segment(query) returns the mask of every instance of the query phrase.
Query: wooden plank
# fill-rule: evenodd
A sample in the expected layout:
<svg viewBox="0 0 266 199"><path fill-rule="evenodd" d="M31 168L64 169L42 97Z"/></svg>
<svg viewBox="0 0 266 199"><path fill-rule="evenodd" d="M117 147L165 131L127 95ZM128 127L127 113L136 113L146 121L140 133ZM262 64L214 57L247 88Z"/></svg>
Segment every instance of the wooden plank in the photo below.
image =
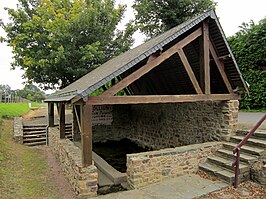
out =
<svg viewBox="0 0 266 199"><path fill-rule="evenodd" d="M169 58L176 53L177 53L177 50L183 47L197 38L202 35L202 28L199 28L188 36L167 50L161 54L161 55L154 59L150 61L140 68L113 86L103 93L100 95L105 96L112 96L123 89L128 86L135 81L156 67Z"/></svg>
<svg viewBox="0 0 266 199"><path fill-rule="evenodd" d="M49 102L48 105L48 118L49 116L48 123L49 128L50 127L54 127L54 103Z"/></svg>
<svg viewBox="0 0 266 199"><path fill-rule="evenodd" d="M211 42L209 40L209 45L211 54L216 64L218 69L225 84L230 94L234 93L230 83L224 70L224 65L222 61L220 60L219 59L213 46Z"/></svg>
<svg viewBox="0 0 266 199"><path fill-rule="evenodd" d="M209 46L209 40L210 42L209 35L209 29L208 24L207 22L203 22L203 43L204 61L204 92L205 94L209 94L211 93L210 88L210 63Z"/></svg>
<svg viewBox="0 0 266 199"><path fill-rule="evenodd" d="M188 74L191 81L195 89L198 94L202 94L202 91L197 80L191 67L183 50L182 49L178 49L178 53L183 64L187 73Z"/></svg>
<svg viewBox="0 0 266 199"><path fill-rule="evenodd" d="M81 131L82 127L81 129L80 118L80 105L73 105L74 113L77 120L78 128L79 126L79 131ZM76 106L79 106L79 110L77 110Z"/></svg>
<svg viewBox="0 0 266 199"><path fill-rule="evenodd" d="M92 105L86 104L83 106L83 110L82 127L81 137L82 155L82 163L83 167L86 167L92 165Z"/></svg>
<svg viewBox="0 0 266 199"><path fill-rule="evenodd" d="M120 104L140 104L159 103L169 103L186 102L207 101L218 101L231 100L235 100L239 99L239 95L235 94L195 94L193 95L149 95L127 96L92 96L88 98L87 104L93 105Z"/></svg>
<svg viewBox="0 0 266 199"><path fill-rule="evenodd" d="M80 105L73 105L72 113L73 117L72 122L72 129L73 141L80 141L81 123L80 125Z"/></svg>
<svg viewBox="0 0 266 199"><path fill-rule="evenodd" d="M59 105L60 107L59 112L60 112L59 117L60 121L59 119L59 126L60 138L63 139L65 138L65 105L64 103L60 103Z"/></svg>

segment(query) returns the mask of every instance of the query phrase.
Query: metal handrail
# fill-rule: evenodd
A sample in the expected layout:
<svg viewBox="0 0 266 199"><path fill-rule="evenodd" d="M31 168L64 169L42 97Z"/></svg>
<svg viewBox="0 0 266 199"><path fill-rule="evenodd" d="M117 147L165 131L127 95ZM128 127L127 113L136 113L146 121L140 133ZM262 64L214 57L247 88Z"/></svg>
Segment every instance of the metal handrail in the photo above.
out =
<svg viewBox="0 0 266 199"><path fill-rule="evenodd" d="M238 177L240 172L239 171L240 154L241 148L254 133L257 129L264 121L266 118L266 114L264 114L264 115L257 123L253 128L242 140L233 150L233 154L236 154L236 158L232 165L234 168L235 173L234 184L234 188L237 188L238 184Z"/></svg>

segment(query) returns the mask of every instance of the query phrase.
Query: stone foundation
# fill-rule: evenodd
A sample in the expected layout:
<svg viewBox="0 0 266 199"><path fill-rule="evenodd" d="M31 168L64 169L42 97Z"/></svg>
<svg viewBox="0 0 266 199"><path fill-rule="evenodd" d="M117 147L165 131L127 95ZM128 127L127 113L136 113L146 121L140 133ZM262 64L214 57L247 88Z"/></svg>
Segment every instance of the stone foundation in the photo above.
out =
<svg viewBox="0 0 266 199"><path fill-rule="evenodd" d="M71 184L74 190L79 197L90 197L97 196L97 192L98 188L97 184L98 180L98 175L97 168L93 165L86 167L82 167L81 156L81 150L73 144L74 143L67 139L60 139L59 132L57 128L49 128L49 145L55 154L65 175Z"/></svg>
<svg viewBox="0 0 266 199"><path fill-rule="evenodd" d="M22 117L14 117L13 130L13 137L15 141L21 144L23 144L23 128Z"/></svg>
<svg viewBox="0 0 266 199"><path fill-rule="evenodd" d="M259 161L261 162L257 162L252 165L251 170L251 180L252 180L263 185L266 185L266 161Z"/></svg>
<svg viewBox="0 0 266 199"><path fill-rule="evenodd" d="M127 168L128 182L131 188L136 188L160 181L166 178L175 177L194 172L198 170L199 163L205 162L208 156L216 151L222 147L222 142L210 142L208 143L191 145L187 146L173 148L163 149L163 150L147 152L135 154L127 154Z"/></svg>
<svg viewBox="0 0 266 199"><path fill-rule="evenodd" d="M237 128L238 106L239 105L238 101L209 101L205 102L181 103L157 104L124 105L113 105L113 120L112 125L106 126L93 126L93 142L103 142L109 140L119 140L126 138L131 140L143 148L158 149L181 146L214 141L222 141L227 139Z"/></svg>

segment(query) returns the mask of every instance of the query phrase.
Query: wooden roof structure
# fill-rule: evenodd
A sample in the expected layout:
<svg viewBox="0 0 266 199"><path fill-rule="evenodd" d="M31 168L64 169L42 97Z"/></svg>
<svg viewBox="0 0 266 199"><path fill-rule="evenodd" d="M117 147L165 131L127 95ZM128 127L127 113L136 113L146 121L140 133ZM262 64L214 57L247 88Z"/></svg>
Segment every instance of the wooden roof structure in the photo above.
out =
<svg viewBox="0 0 266 199"><path fill-rule="evenodd" d="M239 95L233 92L237 87L241 87L247 90L247 86L241 74L216 15L213 10L209 10L150 40L141 45L122 54L110 60L99 67L63 89L51 95L45 102L49 102L49 118L52 118L53 103L58 103L60 118L60 137L64 138L64 103L73 103L74 109L76 104L81 104L82 108L81 112L82 118L78 120L78 124L81 134L83 161L84 166L89 166L92 162L91 158L92 148L92 105L115 104L130 104L163 103L189 102L213 100L229 100L238 99ZM88 96L94 91L102 87L105 91L97 96ZM107 89L105 86L108 82L115 80L116 84ZM127 96L117 96L117 93L122 90L126 91ZM78 111L75 109L75 117L79 117Z"/></svg>

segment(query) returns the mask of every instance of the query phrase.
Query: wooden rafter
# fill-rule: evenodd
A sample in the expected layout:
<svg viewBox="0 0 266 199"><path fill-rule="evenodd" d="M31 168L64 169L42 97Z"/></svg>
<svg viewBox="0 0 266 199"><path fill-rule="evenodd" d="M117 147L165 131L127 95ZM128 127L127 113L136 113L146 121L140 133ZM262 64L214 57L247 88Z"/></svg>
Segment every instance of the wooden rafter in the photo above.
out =
<svg viewBox="0 0 266 199"><path fill-rule="evenodd" d="M213 46L211 42L209 40L209 45L211 54L216 64L218 69L225 84L229 92L229 93L233 93L233 91L230 83L224 70L224 65L222 61L220 60L219 59Z"/></svg>
<svg viewBox="0 0 266 199"><path fill-rule="evenodd" d="M202 91L197 80L191 67L183 50L182 49L178 49L178 53L181 60L190 79L195 89L198 94L202 94Z"/></svg>
<svg viewBox="0 0 266 199"><path fill-rule="evenodd" d="M225 100L235 100L240 98L237 94L195 94L193 95L149 95L127 96L92 96L88 98L87 104L94 105L116 104L138 104L157 103L169 103L186 102L207 101L214 100L212 101Z"/></svg>
<svg viewBox="0 0 266 199"><path fill-rule="evenodd" d="M135 81L156 67L169 58L176 53L177 53L178 49L181 49L189 43L196 39L197 38L202 35L202 28L200 27L195 31L185 38L161 54L161 55L147 63L143 66L113 86L103 93L100 95L105 96L112 96L123 89L128 86Z"/></svg>

